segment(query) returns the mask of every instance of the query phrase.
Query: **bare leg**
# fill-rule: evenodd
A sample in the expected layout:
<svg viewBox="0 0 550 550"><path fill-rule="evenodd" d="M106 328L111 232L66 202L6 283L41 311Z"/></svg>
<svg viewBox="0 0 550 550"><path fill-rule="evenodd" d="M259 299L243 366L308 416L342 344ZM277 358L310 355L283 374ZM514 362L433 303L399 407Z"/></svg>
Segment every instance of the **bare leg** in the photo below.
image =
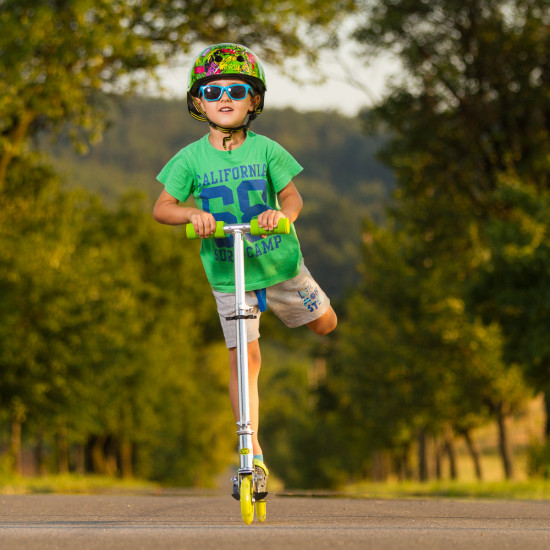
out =
<svg viewBox="0 0 550 550"><path fill-rule="evenodd" d="M254 455L262 454L262 450L258 440L259 418L259 408L258 379L261 366L261 355L259 345L259 340L248 343L248 362L249 384L250 420L251 421L253 452ZM236 421L238 421L239 417L237 358L237 348L229 348L230 377L230 382L229 389L231 404Z"/></svg>
<svg viewBox="0 0 550 550"><path fill-rule="evenodd" d="M319 318L314 321L310 322L307 326L317 334L321 335L325 335L329 333L335 329L337 325L337 317L331 305L328 310Z"/></svg>

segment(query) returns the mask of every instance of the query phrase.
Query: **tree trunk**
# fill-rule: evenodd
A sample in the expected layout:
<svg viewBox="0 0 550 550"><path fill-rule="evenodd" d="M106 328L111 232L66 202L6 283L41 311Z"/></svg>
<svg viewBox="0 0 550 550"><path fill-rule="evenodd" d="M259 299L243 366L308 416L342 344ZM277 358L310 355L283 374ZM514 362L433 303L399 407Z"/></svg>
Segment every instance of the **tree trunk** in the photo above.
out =
<svg viewBox="0 0 550 550"><path fill-rule="evenodd" d="M476 441L472 439L471 435L469 430L464 430L462 433L466 442L468 449L474 465L475 473L477 480L482 481L483 477L482 472L479 447Z"/></svg>
<svg viewBox="0 0 550 550"><path fill-rule="evenodd" d="M106 440L106 436L93 436L91 441L90 448L90 455L92 468L92 472L98 474L104 475L106 472L106 463L104 451L104 445Z"/></svg>
<svg viewBox="0 0 550 550"><path fill-rule="evenodd" d="M11 428L10 455L12 462L12 472L18 475L22 475L22 447L21 443L22 423L20 419L15 415L12 417Z"/></svg>
<svg viewBox="0 0 550 550"><path fill-rule="evenodd" d="M458 472L457 468L456 455L454 446L454 442L452 438L446 438L444 446L447 455L449 459L449 475L452 480L456 480L458 477Z"/></svg>
<svg viewBox="0 0 550 550"><path fill-rule="evenodd" d="M414 475L410 465L410 456L409 458L410 451L409 447L405 446L400 448L394 455L394 469L398 477L399 481L409 480L413 479Z"/></svg>
<svg viewBox="0 0 550 550"><path fill-rule="evenodd" d="M442 464L443 450L443 446L440 441L436 439L434 446L434 452L435 458L434 456L435 466L435 476L438 481L442 479Z"/></svg>
<svg viewBox="0 0 550 550"><path fill-rule="evenodd" d="M119 469L118 466L118 460L117 460L120 456L120 449L118 439L112 436L108 436L106 443L104 447L105 465L105 474L111 476L116 476Z"/></svg>
<svg viewBox="0 0 550 550"><path fill-rule="evenodd" d="M391 457L387 451L377 450L372 453L372 472L371 477L373 481L383 482L387 480L392 470ZM402 474L400 470L401 466L400 463L397 469L399 478L401 479Z"/></svg>
<svg viewBox="0 0 550 550"><path fill-rule="evenodd" d="M85 447L81 442L76 446L75 469L76 473L80 475L84 475L86 470L85 459L86 455L85 451Z"/></svg>
<svg viewBox="0 0 550 550"><path fill-rule="evenodd" d="M3 188L7 174L8 167L13 158L20 154L22 146L27 136L28 131L31 124L35 119L36 115L30 111L26 111L16 125L7 136L6 144L2 150L0 150L0 192Z"/></svg>
<svg viewBox="0 0 550 550"><path fill-rule="evenodd" d="M22 424L25 418L25 406L17 396L12 400L11 407L11 432L9 456L10 456L12 463L12 469L13 473L20 475L22 474Z"/></svg>
<svg viewBox="0 0 550 550"><path fill-rule="evenodd" d="M550 389L548 389L548 390L544 392L544 400L546 417L545 420L545 437L546 441L550 441Z"/></svg>
<svg viewBox="0 0 550 550"><path fill-rule="evenodd" d="M499 449L503 465L504 473L506 479L512 479L514 475L513 461L510 446L507 429L506 415L504 414L502 404L496 407L499 438Z"/></svg>
<svg viewBox="0 0 550 550"><path fill-rule="evenodd" d="M133 447L132 443L128 440L123 440L120 445L120 453L121 475L123 479L128 479L133 477Z"/></svg>
<svg viewBox="0 0 550 550"><path fill-rule="evenodd" d="M47 470L45 462L44 432L45 431L41 428L38 434L38 439L34 449L34 454L37 472L41 476L47 475Z"/></svg>
<svg viewBox="0 0 550 550"><path fill-rule="evenodd" d="M66 426L63 425L59 427L57 435L57 452L58 470L60 474L69 474L69 451Z"/></svg>
<svg viewBox="0 0 550 550"><path fill-rule="evenodd" d="M429 478L428 466L427 453L427 436L425 431L421 430L418 435L418 474L420 482L426 482Z"/></svg>

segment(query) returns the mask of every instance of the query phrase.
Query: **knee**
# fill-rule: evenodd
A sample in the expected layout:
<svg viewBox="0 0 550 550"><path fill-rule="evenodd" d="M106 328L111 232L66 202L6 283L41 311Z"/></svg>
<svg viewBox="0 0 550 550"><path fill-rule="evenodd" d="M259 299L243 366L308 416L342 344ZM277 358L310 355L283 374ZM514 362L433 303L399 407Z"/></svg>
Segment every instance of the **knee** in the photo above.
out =
<svg viewBox="0 0 550 550"><path fill-rule="evenodd" d="M330 333L336 328L337 324L337 317L335 311L331 307L325 314L318 319L308 324L308 325L316 334L321 335L325 335Z"/></svg>
<svg viewBox="0 0 550 550"><path fill-rule="evenodd" d="M336 314L333 314L330 319L329 319L320 327L320 331L316 332L321 335L325 335L330 333L331 332L336 329L337 325L337 318Z"/></svg>

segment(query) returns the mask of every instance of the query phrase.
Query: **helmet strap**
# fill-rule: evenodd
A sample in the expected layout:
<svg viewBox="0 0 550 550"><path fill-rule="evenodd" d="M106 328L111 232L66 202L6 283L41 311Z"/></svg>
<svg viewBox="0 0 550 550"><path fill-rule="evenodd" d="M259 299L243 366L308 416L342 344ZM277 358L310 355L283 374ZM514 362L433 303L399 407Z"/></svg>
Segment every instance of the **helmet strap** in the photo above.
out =
<svg viewBox="0 0 550 550"><path fill-rule="evenodd" d="M223 138L223 147L226 151L227 147L227 142L231 140L234 133L242 132L246 135L252 121L256 117L256 113L251 113L246 124L238 127L233 128L223 127L218 125L214 123L205 116L206 120L211 127L216 129L227 135L227 136Z"/></svg>

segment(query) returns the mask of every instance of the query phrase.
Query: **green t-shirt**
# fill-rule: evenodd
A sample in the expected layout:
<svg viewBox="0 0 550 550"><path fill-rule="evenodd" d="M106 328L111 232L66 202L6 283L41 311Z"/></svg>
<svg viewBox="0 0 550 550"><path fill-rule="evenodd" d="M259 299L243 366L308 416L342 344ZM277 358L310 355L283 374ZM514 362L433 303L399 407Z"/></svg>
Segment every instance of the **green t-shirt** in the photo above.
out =
<svg viewBox="0 0 550 550"><path fill-rule="evenodd" d="M163 168L157 178L164 185L167 192L179 201L184 202L192 195L198 207L204 211L212 213L215 219L227 223L248 223L266 209L280 209L277 195L303 168L281 145L266 137L248 131L246 141L237 149L226 151L218 150L211 145L207 135L179 151ZM244 250L246 290L261 289L292 278L298 274L302 257L294 226L289 235L274 235L264 238L245 235ZM214 289L221 292L234 292L233 236L222 239L203 239L201 245L201 257L209 282Z"/></svg>

